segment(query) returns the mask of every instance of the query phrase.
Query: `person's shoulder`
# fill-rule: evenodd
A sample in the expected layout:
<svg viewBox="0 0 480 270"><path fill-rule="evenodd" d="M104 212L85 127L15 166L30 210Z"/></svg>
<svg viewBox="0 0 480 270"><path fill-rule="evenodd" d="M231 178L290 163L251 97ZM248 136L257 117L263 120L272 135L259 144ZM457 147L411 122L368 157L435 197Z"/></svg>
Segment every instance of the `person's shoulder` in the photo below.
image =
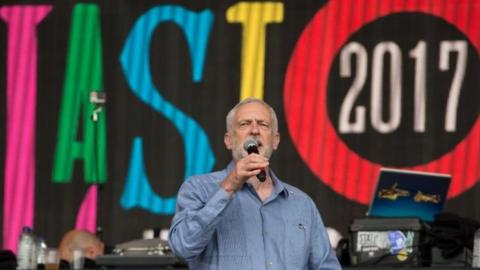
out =
<svg viewBox="0 0 480 270"><path fill-rule="evenodd" d="M213 172L202 174L193 175L187 178L185 182L190 182L194 184L217 184L221 181L226 177L226 175L224 171L216 171L214 172Z"/></svg>
<svg viewBox="0 0 480 270"><path fill-rule="evenodd" d="M182 185L181 189L190 189L188 190L195 189L193 190L200 189L209 189L213 188L218 187L219 183L226 177L226 173L223 171L217 171L213 172L202 174L193 175L187 178L185 181Z"/></svg>

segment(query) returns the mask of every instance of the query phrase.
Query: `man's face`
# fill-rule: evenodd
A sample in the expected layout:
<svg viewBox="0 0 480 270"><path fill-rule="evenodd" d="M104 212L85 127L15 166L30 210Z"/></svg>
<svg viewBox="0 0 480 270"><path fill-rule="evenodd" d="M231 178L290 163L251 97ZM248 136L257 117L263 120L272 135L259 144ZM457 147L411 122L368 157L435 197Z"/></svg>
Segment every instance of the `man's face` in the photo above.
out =
<svg viewBox="0 0 480 270"><path fill-rule="evenodd" d="M280 138L279 133L273 130L273 122L270 110L260 102L253 102L242 105L238 108L234 116L231 129L225 134L224 141L227 148L232 151L233 159L236 161L248 155L243 146L246 140L253 139L258 142L258 146L259 154L269 159L273 151L277 149Z"/></svg>

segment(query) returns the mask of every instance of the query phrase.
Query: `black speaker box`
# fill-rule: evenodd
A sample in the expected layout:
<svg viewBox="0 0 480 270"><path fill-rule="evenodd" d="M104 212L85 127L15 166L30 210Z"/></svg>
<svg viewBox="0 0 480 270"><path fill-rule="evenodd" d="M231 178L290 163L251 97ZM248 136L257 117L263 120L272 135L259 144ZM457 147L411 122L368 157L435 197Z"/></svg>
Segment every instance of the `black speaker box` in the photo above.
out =
<svg viewBox="0 0 480 270"><path fill-rule="evenodd" d="M424 266L428 256L428 248L422 245L425 235L425 231L424 224L418 218L360 218L354 220L350 227L350 262L352 266L402 266L413 267Z"/></svg>

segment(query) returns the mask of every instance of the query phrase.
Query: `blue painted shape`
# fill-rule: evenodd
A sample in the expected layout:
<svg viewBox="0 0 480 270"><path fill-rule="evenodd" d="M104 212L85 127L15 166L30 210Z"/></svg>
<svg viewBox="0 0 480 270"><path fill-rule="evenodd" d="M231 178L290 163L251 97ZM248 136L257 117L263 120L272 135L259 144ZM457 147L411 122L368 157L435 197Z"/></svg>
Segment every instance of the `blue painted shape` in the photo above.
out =
<svg viewBox="0 0 480 270"><path fill-rule="evenodd" d="M207 134L195 120L176 107L162 96L160 91L155 87L149 67L151 37L160 23L173 22L182 29L186 37L192 62L192 81L199 82L202 78L208 38L214 18L210 9L198 13L187 10L180 6L168 5L152 8L138 19L127 38L125 45L120 56L120 62L129 85L132 91L138 98L168 119L177 129L183 140L185 153L185 163L184 180L192 175L211 171L215 162L215 158ZM146 173L143 158L143 152L142 139L137 137L133 143L128 174L120 202L121 206L125 209L140 207L153 213L165 215L173 214L175 210L176 195L164 198L153 191ZM172 183L172 178L167 181Z"/></svg>

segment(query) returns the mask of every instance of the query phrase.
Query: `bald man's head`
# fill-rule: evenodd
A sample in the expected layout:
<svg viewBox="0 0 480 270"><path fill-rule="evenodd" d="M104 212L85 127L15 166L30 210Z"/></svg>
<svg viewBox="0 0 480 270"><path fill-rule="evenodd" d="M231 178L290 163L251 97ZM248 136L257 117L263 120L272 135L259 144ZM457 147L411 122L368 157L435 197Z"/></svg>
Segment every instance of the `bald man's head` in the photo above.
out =
<svg viewBox="0 0 480 270"><path fill-rule="evenodd" d="M103 254L104 250L104 246L103 242L98 239L95 235L87 231L81 230L71 230L64 235L60 243L59 247L60 259L65 260L71 262L73 259L73 250L80 250L83 252L83 256L87 258L94 259L98 256Z"/></svg>

